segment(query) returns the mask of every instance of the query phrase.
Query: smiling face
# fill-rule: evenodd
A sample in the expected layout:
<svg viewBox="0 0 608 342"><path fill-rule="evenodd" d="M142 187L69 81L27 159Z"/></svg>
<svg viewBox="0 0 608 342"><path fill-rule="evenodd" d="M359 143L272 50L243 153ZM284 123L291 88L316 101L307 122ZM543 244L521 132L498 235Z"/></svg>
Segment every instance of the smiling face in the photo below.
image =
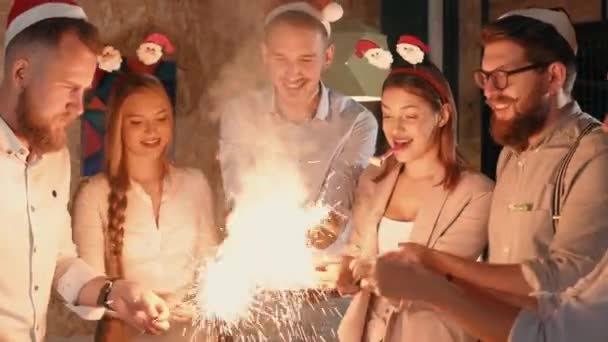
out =
<svg viewBox="0 0 608 342"><path fill-rule="evenodd" d="M491 125L491 133L493 137L499 144L518 147L527 145L529 138L540 131L544 126L550 109L550 103L548 74L545 69L539 68L515 74L509 76L507 86L503 89L499 89L490 81L486 82L483 90L487 103L492 110ZM487 72L501 70L508 71L534 64L526 58L525 48L510 40L500 40L486 44L484 51L481 69Z"/></svg>
<svg viewBox="0 0 608 342"><path fill-rule="evenodd" d="M421 158L431 151L436 150L436 146L435 131L438 125L440 116L424 98L406 90L401 87L387 87L382 94L383 131L391 148L395 151L394 155L399 162L406 163Z"/></svg>
<svg viewBox="0 0 608 342"><path fill-rule="evenodd" d="M318 94L322 73L329 67L333 59L334 50L333 45L328 45L327 38L319 23L312 24L294 23L284 20L269 24L262 48L263 59L271 81L274 87L277 100L282 103L294 106L305 106ZM309 20L317 20L313 18Z"/></svg>
<svg viewBox="0 0 608 342"><path fill-rule="evenodd" d="M159 158L163 156L169 143L171 142L173 133L173 114L171 104L164 90L157 87L153 88L148 88L137 91L125 99L121 109L122 113L122 136L127 157L132 156L155 158Z"/></svg>

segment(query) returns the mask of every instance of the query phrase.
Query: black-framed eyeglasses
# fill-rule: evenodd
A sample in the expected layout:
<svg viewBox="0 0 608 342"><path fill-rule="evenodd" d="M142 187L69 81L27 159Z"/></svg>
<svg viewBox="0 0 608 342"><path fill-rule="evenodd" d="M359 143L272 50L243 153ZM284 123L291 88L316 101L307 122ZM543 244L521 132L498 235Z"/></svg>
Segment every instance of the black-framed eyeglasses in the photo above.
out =
<svg viewBox="0 0 608 342"><path fill-rule="evenodd" d="M516 74L522 73L527 71L546 67L548 65L544 63L536 63L512 70L508 71L504 70L496 70L489 72L479 69L474 72L474 78L476 83L480 88L484 89L489 79L491 81L493 86L498 90L503 90L509 85L508 80L509 76Z"/></svg>

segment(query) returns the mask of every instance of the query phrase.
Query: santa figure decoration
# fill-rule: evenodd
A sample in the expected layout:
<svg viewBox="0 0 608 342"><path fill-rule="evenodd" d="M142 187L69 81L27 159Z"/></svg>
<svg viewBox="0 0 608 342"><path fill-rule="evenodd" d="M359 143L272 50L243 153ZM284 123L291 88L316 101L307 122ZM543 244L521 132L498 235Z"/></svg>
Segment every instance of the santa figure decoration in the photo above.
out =
<svg viewBox="0 0 608 342"><path fill-rule="evenodd" d="M380 69L386 70L390 69L393 62L393 58L391 52L387 50L383 49L376 43L370 40L362 39L357 42L355 49L356 56L360 58L365 58L372 65Z"/></svg>
<svg viewBox="0 0 608 342"><path fill-rule="evenodd" d="M146 37L144 41L138 48L136 52L138 58L143 64L148 66L153 65L159 62L164 53L171 54L174 52L174 48L169 39L164 35L157 33L153 33Z"/></svg>
<svg viewBox="0 0 608 342"><path fill-rule="evenodd" d="M397 52L405 61L414 66L418 64L423 62L425 54L429 52L429 47L418 38L414 36L410 35L402 35L397 43L396 50Z"/></svg>
<svg viewBox="0 0 608 342"><path fill-rule="evenodd" d="M102 50L102 54L97 57L98 65L99 69L110 73L116 71L120 69L123 61L120 51L113 47L108 45Z"/></svg>

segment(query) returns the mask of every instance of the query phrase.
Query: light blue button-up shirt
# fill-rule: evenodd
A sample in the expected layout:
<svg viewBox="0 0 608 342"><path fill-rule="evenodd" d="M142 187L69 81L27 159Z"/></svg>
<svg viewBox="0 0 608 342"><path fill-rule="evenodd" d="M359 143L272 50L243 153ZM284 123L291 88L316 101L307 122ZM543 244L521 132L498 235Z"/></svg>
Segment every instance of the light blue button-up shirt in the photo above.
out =
<svg viewBox="0 0 608 342"><path fill-rule="evenodd" d="M236 198L243 190L253 169L267 173L267 178L276 180L275 185L287 187L285 180L299 179L305 193L303 197L305 203L319 202L332 207L349 218L354 199L354 193L359 176L368 163L369 158L374 154L378 124L373 114L355 101L326 87L321 84L321 96L317 110L313 118L306 122L297 124L287 120L273 109L273 93L271 89L265 89L233 101L222 111L219 159L221 166L224 189L229 200ZM344 240L346 233L340 240Z"/></svg>

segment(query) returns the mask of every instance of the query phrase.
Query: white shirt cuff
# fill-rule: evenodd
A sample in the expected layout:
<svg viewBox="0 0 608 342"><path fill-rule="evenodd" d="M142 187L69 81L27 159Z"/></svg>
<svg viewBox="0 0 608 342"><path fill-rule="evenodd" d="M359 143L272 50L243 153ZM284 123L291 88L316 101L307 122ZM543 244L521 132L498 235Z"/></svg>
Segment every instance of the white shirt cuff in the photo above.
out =
<svg viewBox="0 0 608 342"><path fill-rule="evenodd" d="M104 276L104 274L97 272L81 259L74 259L74 260L65 273L58 279L56 289L59 294L67 304L71 304L73 305L77 303L80 292L84 285L93 279Z"/></svg>
<svg viewBox="0 0 608 342"><path fill-rule="evenodd" d="M100 320L104 315L107 309L100 307L78 306L70 304L65 304L67 308L75 313L81 318L85 320Z"/></svg>

